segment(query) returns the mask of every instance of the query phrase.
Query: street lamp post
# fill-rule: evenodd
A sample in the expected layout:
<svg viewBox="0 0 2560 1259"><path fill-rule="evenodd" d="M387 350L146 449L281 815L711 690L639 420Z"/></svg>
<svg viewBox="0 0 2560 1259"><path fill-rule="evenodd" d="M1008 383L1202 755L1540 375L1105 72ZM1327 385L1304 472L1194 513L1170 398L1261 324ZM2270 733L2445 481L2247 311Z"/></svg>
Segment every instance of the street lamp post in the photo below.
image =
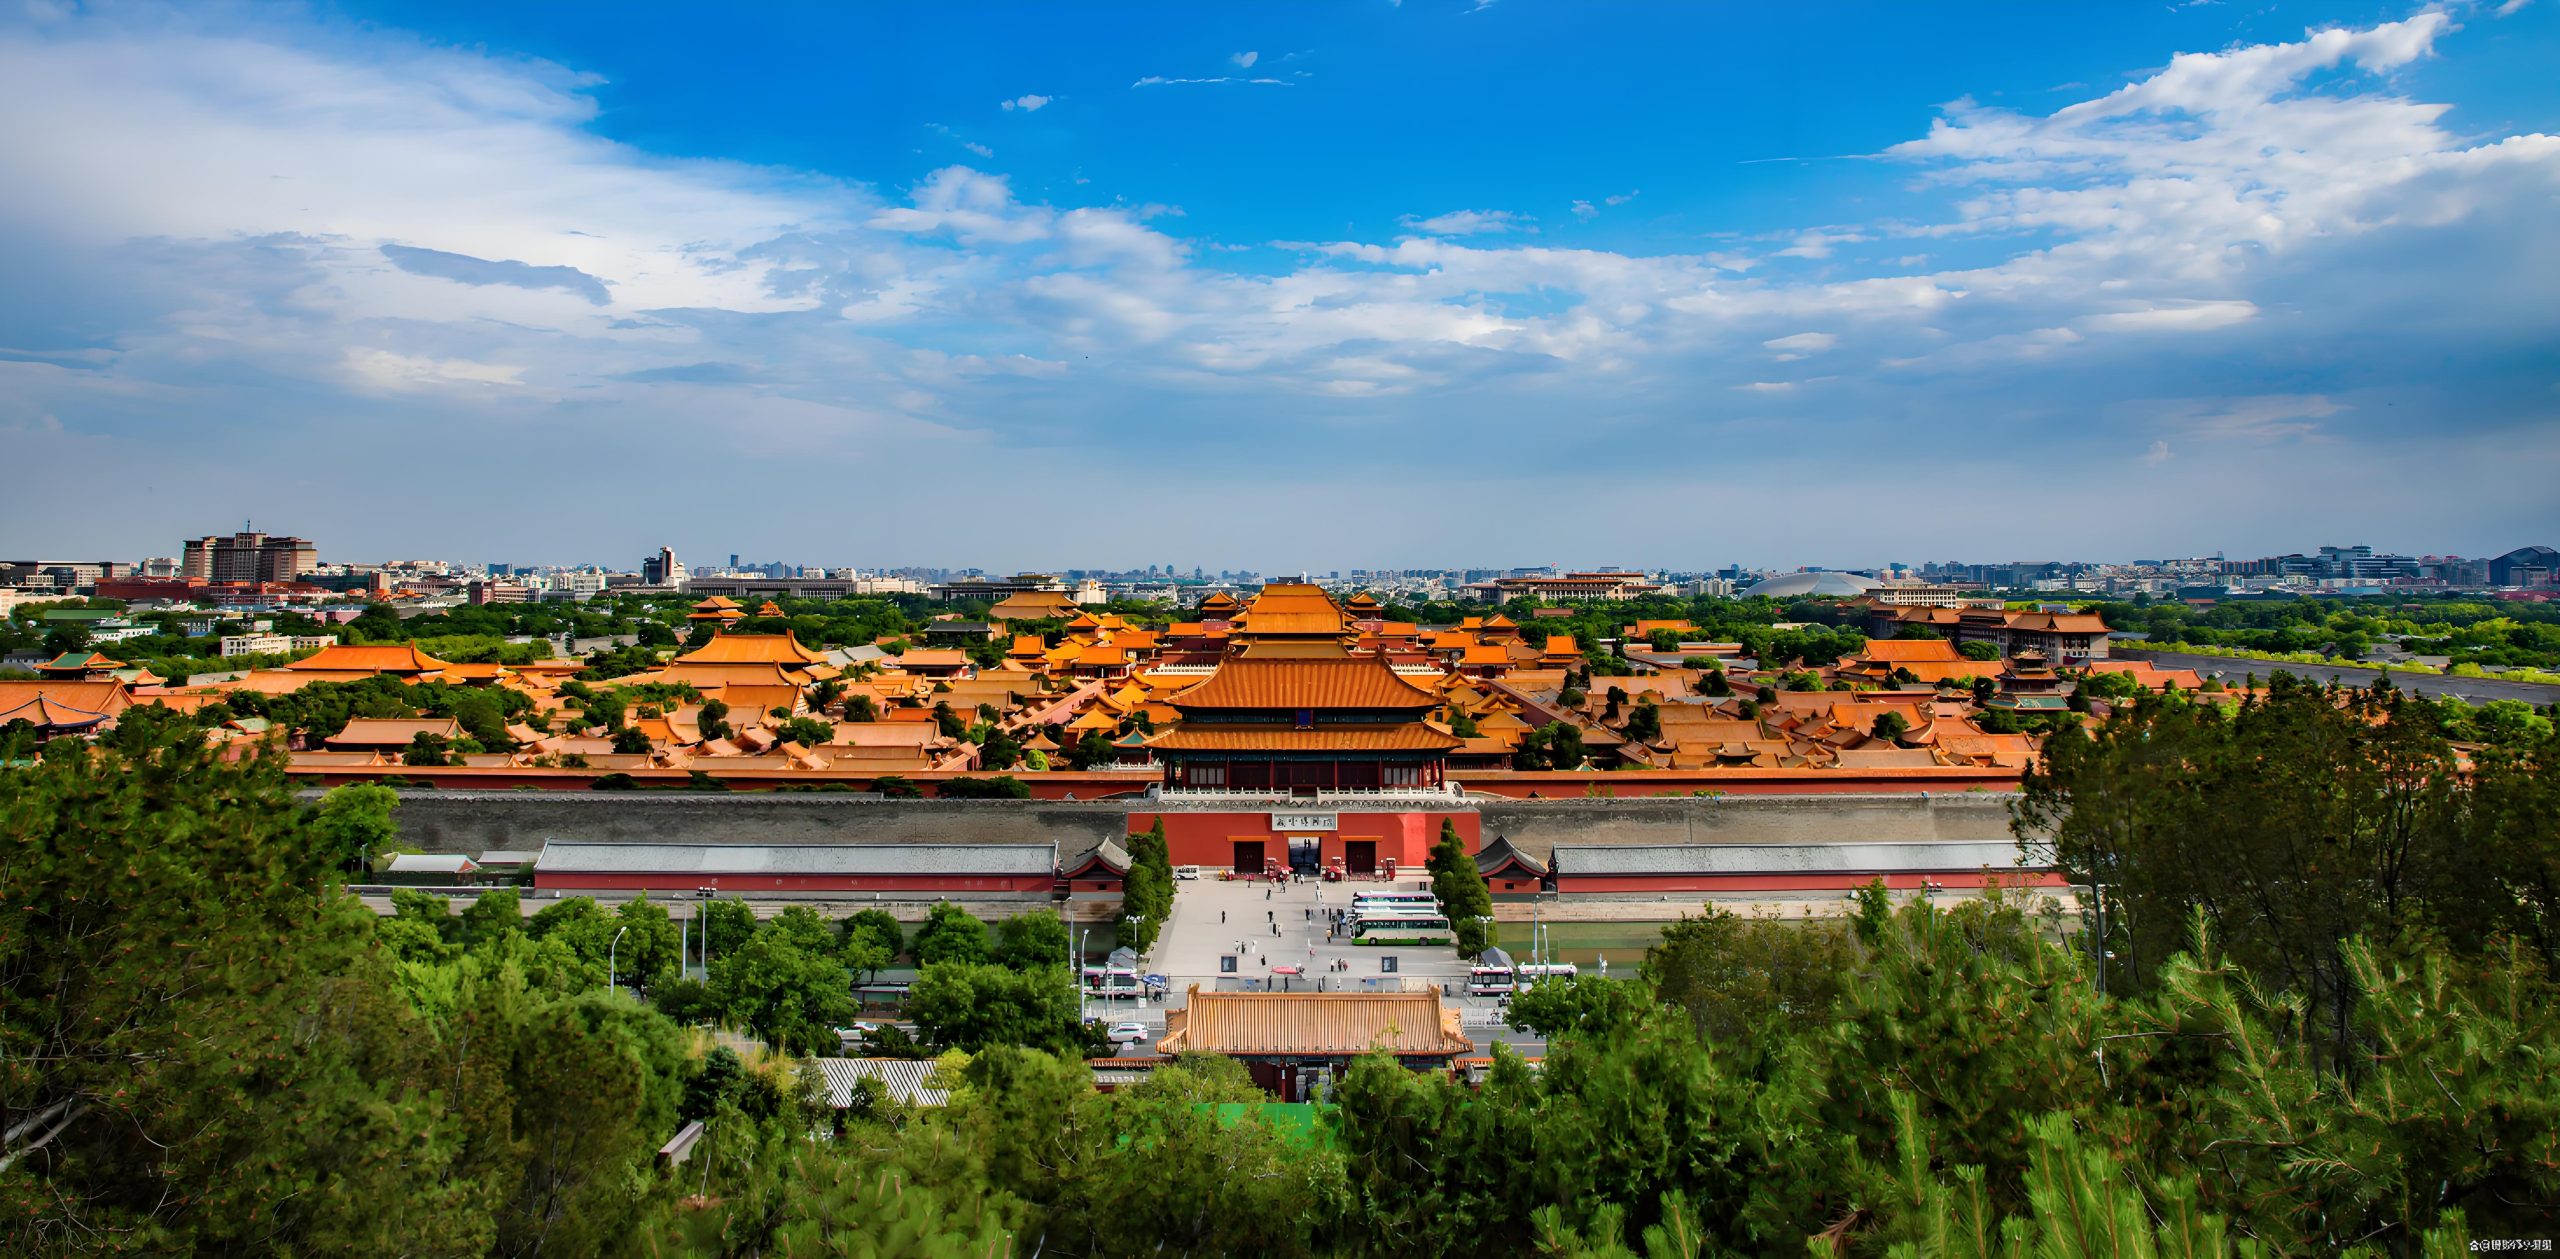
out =
<svg viewBox="0 0 2560 1259"><path fill-rule="evenodd" d="M608 960L608 987L616 987L617 953L619 940L629 930L626 925L618 929L609 945Z"/></svg>

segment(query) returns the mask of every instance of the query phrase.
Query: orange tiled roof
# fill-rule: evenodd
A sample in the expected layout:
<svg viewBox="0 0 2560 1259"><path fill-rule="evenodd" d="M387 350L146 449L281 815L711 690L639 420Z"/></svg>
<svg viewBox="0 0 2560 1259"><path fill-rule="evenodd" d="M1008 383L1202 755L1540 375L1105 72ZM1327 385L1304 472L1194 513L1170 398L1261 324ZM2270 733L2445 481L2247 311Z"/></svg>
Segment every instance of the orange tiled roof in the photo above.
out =
<svg viewBox="0 0 2560 1259"><path fill-rule="evenodd" d="M1437 991L1364 993L1253 993L1205 991L1193 986L1185 1009L1171 1012L1158 1051L1169 1054L1191 1051L1239 1055L1299 1053L1350 1056L1381 1048L1400 1054L1447 1055L1471 1052L1475 1044L1462 1032L1459 1011L1444 1006Z"/></svg>
<svg viewBox="0 0 2560 1259"><path fill-rule="evenodd" d="M1259 658L1248 656L1228 660L1207 680L1170 698L1179 709L1426 709L1437 704L1436 695L1401 678L1377 657L1341 657L1329 659Z"/></svg>
<svg viewBox="0 0 2560 1259"><path fill-rule="evenodd" d="M825 662L826 657L799 644L794 635L787 631L781 634L717 634L702 647L677 658L678 664L740 664L763 663L795 665Z"/></svg>
<svg viewBox="0 0 2560 1259"><path fill-rule="evenodd" d="M79 680L0 681L0 708L15 708L42 698L52 703L87 712L114 714L134 702L129 687L121 681L110 679L83 679Z"/></svg>
<svg viewBox="0 0 2560 1259"><path fill-rule="evenodd" d="M438 672L448 667L447 662L428 656L411 643L361 646L334 644L309 657L286 664L284 669L296 671L334 671L371 674Z"/></svg>
<svg viewBox="0 0 2560 1259"><path fill-rule="evenodd" d="M1062 615L1075 606L1071 598L1063 592L1051 591L1026 591L1012 594L992 606L989 614L992 619L1048 619Z"/></svg>
<svg viewBox="0 0 2560 1259"><path fill-rule="evenodd" d="M1420 722L1376 725L1332 726L1303 730L1268 725L1224 726L1188 721L1148 741L1151 748L1183 751L1368 752L1393 751L1451 751L1461 746L1463 741Z"/></svg>
<svg viewBox="0 0 2560 1259"><path fill-rule="evenodd" d="M8 699L0 698L0 725L22 720L40 729L51 730L82 729L104 723L111 715L105 712L75 707L47 695L39 693L13 705Z"/></svg>
<svg viewBox="0 0 2560 1259"><path fill-rule="evenodd" d="M1965 660L1957 644L1943 639L1869 639L1860 658L1896 664L1923 662L1956 662Z"/></svg>
<svg viewBox="0 0 2560 1259"><path fill-rule="evenodd" d="M407 746L421 733L432 734L451 740L464 737L465 732L458 720L450 717L437 718L391 719L356 718L350 720L340 732L325 741L331 748L343 750Z"/></svg>
<svg viewBox="0 0 2560 1259"><path fill-rule="evenodd" d="M1284 635L1297 636L1341 635L1348 629L1342 609L1318 586L1295 583L1267 584L1242 611L1243 632L1256 636Z"/></svg>

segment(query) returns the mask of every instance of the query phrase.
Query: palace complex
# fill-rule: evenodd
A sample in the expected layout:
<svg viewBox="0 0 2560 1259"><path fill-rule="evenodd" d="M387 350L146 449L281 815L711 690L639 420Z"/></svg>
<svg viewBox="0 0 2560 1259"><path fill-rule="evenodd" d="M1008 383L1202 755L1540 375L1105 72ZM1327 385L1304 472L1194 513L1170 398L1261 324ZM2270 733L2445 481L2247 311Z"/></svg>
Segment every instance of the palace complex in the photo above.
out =
<svg viewBox="0 0 2560 1259"><path fill-rule="evenodd" d="M197 712L242 694L274 699L316 684L380 680L489 690L507 714L503 727L453 728L454 708L386 714L371 700L361 729L284 730L253 716L217 723L214 739L286 744L294 771L336 781L395 776L449 783L580 788L609 773L681 784L703 774L740 788L904 780L1005 773L1038 795L1176 800L1683 794L1703 790L1920 790L2012 785L2038 752L2019 721L2061 706L2080 670L2124 675L2144 689L2197 688L2195 675L2104 659L2104 627L2091 615L1870 604L1871 620L1937 629L1938 637L1870 639L1855 655L1786 672L1760 669L1733 644L1701 641L1687 622L1634 621L1621 628L1623 668L1594 672L1608 650L1497 612L1436 626L1396 620L1366 593L1339 598L1312 584L1274 583L1242 599L1215 593L1178 620L1150 624L1060 601L1055 589L1008 589L991 618L931 622L917 640L816 648L787 631L745 632L785 620L779 607L707 596L685 614L693 642L635 673L581 681L586 663L563 658L516 665L444 661L410 643L334 644L291 663L191 685L159 678L92 651L47 663L36 682L0 683L0 720L23 721L41 738L94 735L136 703ZM1280 828L1199 836L1202 861L1227 865L1245 840L1270 845L1272 861L1305 859ZM1324 863L1418 862L1414 838L1388 827L1374 852L1338 841L1316 854ZM622 697L602 722L588 708L599 690Z"/></svg>

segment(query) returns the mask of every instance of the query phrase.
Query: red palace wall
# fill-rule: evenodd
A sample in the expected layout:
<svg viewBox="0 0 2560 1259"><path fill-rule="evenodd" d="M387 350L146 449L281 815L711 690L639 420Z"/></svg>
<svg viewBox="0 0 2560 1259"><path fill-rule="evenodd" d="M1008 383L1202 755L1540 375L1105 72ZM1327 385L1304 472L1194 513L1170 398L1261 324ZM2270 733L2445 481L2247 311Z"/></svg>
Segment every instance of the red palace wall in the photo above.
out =
<svg viewBox="0 0 2560 1259"><path fill-rule="evenodd" d="M1427 860L1429 848L1438 838L1443 819L1452 820L1470 854L1481 845L1480 819L1471 811L1360 812L1317 808L1295 809L1284 806L1262 810L1227 812L1131 812L1128 819L1129 834L1144 833L1160 818L1165 826L1169 859L1173 865L1195 865L1207 870L1235 869L1235 844L1248 841L1262 842L1265 857L1286 864L1290 835L1317 835L1320 839L1320 864L1329 867L1338 862L1349 863L1349 845L1356 841L1375 842L1378 863L1393 860L1400 872L1419 872ZM1331 813L1337 824L1334 830L1274 830L1271 824L1274 813Z"/></svg>
<svg viewBox="0 0 2560 1259"><path fill-rule="evenodd" d="M711 887L727 892L912 892L1049 893L1055 886L1054 878L1047 875L970 876L856 875L710 875L694 873L544 873L537 868L534 887L543 890L672 890L690 893L694 888Z"/></svg>

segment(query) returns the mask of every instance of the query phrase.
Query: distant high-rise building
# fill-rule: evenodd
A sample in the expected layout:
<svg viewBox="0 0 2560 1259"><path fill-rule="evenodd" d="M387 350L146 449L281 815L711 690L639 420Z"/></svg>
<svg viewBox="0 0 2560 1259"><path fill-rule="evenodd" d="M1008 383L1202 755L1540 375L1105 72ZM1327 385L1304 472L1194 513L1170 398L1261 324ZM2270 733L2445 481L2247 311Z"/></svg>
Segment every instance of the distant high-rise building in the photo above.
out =
<svg viewBox="0 0 2560 1259"><path fill-rule="evenodd" d="M2560 553L2550 547L2537 545L2518 548L2487 562L2487 574L2490 584L2502 586L2528 586L2552 584L2555 578L2560 576Z"/></svg>
<svg viewBox="0 0 2560 1259"><path fill-rule="evenodd" d="M316 549L312 543L299 537L277 537L246 530L227 536L213 535L185 540L179 566L181 575L216 582L292 582L317 566Z"/></svg>
<svg viewBox="0 0 2560 1259"><path fill-rule="evenodd" d="M670 548L662 546L654 555L644 558L641 568L643 585L683 589L687 582L686 570Z"/></svg>

